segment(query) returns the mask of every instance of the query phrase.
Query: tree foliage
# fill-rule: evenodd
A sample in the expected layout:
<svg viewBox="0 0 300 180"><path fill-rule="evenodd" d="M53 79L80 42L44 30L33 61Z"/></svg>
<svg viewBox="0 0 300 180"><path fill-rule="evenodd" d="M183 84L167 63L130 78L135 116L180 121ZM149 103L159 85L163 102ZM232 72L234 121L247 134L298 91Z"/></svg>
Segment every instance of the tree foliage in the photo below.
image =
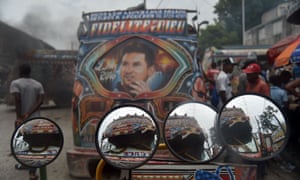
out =
<svg viewBox="0 0 300 180"><path fill-rule="evenodd" d="M274 114L278 112L279 111L275 109L271 106L267 106L263 112L259 117L260 122L263 129L265 130L270 129L268 130L275 131L278 127L278 125L275 125L275 124L271 122L278 119L274 118L275 116ZM277 122L277 124L280 124L280 122Z"/></svg>
<svg viewBox="0 0 300 180"><path fill-rule="evenodd" d="M234 31L227 31L221 23L217 23L213 25L208 25L206 29L200 31L199 44L199 48L202 50L207 49L205 48L213 46L217 48L221 48L224 44L235 44L238 40L237 33Z"/></svg>

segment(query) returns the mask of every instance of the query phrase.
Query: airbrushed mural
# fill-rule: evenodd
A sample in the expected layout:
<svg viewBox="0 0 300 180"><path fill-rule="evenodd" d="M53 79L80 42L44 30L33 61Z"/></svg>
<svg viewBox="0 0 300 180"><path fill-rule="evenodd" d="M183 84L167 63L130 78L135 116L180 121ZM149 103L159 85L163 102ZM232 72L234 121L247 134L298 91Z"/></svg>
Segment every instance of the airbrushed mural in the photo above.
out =
<svg viewBox="0 0 300 180"><path fill-rule="evenodd" d="M72 102L73 108L73 115L72 119L74 140L75 149L95 150L95 130L98 124L102 119L111 109L120 105L129 104L139 106L148 110L156 119L161 126L170 111L179 103L190 100L202 101L206 100L206 92L201 69L200 70L197 58L197 38L196 34L189 34L187 20L187 12L183 10L170 9L166 10L159 10L125 11L101 12L89 13L83 14L83 21L78 30L79 39L81 43L78 56Z"/></svg>
<svg viewBox="0 0 300 180"><path fill-rule="evenodd" d="M94 87L95 93L111 99L150 99L167 95L175 86L174 81L178 81L182 75L190 70L190 62L187 56L178 50L177 47L166 41L153 37L140 35L141 36L128 36L119 38L112 42L106 42L103 46L97 47L93 53L84 60L89 63L84 65L82 71L85 76L90 78L90 84ZM105 49L109 47L112 49Z"/></svg>

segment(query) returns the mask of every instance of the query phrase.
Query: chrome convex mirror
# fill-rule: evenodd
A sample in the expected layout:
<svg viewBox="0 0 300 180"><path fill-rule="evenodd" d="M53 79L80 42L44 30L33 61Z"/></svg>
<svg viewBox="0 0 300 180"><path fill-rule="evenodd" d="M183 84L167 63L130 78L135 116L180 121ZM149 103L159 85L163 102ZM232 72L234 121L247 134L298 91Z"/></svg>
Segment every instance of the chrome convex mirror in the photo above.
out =
<svg viewBox="0 0 300 180"><path fill-rule="evenodd" d="M285 115L283 112L270 98L255 94L242 94L231 99L223 106L219 114L217 128L218 128L219 136L222 141L228 149L236 153L242 157L249 160L258 161L270 159L283 150L288 140L288 128Z"/></svg>
<svg viewBox="0 0 300 180"><path fill-rule="evenodd" d="M196 102L189 102L180 105L170 112L165 122L163 129L165 141L172 154L178 158L185 161L193 163L202 163L213 160L219 155L222 150L222 147L217 139L215 126L215 122L217 117L217 113L215 109L208 105L202 103Z"/></svg>
<svg viewBox="0 0 300 180"><path fill-rule="evenodd" d="M98 126L96 134L96 147L102 158L108 163L115 167L122 169L133 169L144 164L148 160L152 157L156 150L158 146L159 140L159 132L158 127L153 117L149 113L142 109L138 107L132 106L122 106L114 109L106 115Z"/></svg>
<svg viewBox="0 0 300 180"><path fill-rule="evenodd" d="M63 146L63 134L61 130L57 124L53 121L49 119L41 117L36 117L38 118L33 118L26 121L16 128L11 139L11 151L16 160L23 165L28 167L39 168L45 166L53 161L57 158L61 151Z"/></svg>

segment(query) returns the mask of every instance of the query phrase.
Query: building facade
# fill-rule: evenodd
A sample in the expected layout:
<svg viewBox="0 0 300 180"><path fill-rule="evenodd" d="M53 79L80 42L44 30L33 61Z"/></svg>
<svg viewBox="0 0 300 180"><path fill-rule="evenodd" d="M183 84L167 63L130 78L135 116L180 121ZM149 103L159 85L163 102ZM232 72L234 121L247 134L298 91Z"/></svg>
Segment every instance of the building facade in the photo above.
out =
<svg viewBox="0 0 300 180"><path fill-rule="evenodd" d="M270 10L263 14L261 18L261 24L258 25L250 29L246 30L244 39L245 45L271 45L282 39L283 39L289 36L293 36L296 37L299 33L300 35L300 25L290 24L292 23L287 22L287 18L290 13L291 12L300 7L300 2L296 1L289 1L284 3L283 3L276 6L276 8Z"/></svg>

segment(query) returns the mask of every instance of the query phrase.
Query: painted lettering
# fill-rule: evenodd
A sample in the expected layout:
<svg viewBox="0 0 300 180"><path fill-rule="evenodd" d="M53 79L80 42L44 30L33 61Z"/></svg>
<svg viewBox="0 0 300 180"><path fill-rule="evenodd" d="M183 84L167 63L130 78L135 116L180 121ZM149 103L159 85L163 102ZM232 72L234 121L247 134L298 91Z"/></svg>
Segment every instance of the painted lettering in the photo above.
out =
<svg viewBox="0 0 300 180"><path fill-rule="evenodd" d="M179 33L183 33L184 31L185 26L185 22L183 19L182 21L176 20L131 20L129 21L121 21L103 22L93 23L91 26L90 36L97 36L113 34L136 33L166 33L166 34L170 33L174 34Z"/></svg>

